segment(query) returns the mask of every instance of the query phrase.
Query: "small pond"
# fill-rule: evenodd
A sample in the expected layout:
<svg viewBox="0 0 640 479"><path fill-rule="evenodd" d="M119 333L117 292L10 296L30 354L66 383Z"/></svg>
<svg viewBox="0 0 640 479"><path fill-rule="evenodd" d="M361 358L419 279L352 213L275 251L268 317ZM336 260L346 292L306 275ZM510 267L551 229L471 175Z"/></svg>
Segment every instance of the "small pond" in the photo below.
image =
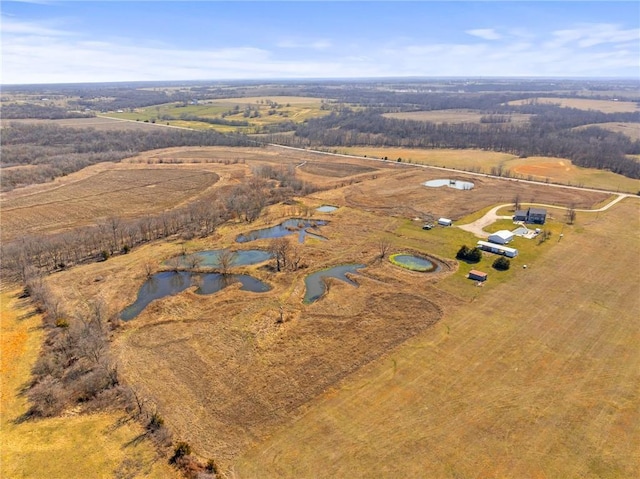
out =
<svg viewBox="0 0 640 479"><path fill-rule="evenodd" d="M413 271L422 272L434 272L439 270L439 265L425 258L409 254L401 253L391 255L389 259L393 264Z"/></svg>
<svg viewBox="0 0 640 479"><path fill-rule="evenodd" d="M236 238L236 242L243 243L259 239L270 238L276 238L298 233L298 241L302 244L307 235L315 238L324 240L325 238L307 230L325 225L329 222L322 220L313 220L293 218L289 219L278 225L272 227L255 230L246 234L241 234Z"/></svg>
<svg viewBox="0 0 640 479"><path fill-rule="evenodd" d="M224 276L216 273L202 274L183 271L178 272L168 271L154 274L141 286L136 301L121 312L120 318L125 321L135 318L147 306L154 300L177 294L193 286L199 286L195 293L205 295L215 293L234 283L238 282L242 284L241 290L261 293L272 289L269 285L248 275L241 275L237 274Z"/></svg>
<svg viewBox="0 0 640 479"><path fill-rule="evenodd" d="M339 207L328 205L323 205L317 208L316 207L316 211L324 213L331 213L337 210L338 208Z"/></svg>
<svg viewBox="0 0 640 479"><path fill-rule="evenodd" d="M437 187L446 186L460 190L470 190L474 187L474 183L465 181L446 179L438 179L434 180L427 181L422 185L429 187Z"/></svg>
<svg viewBox="0 0 640 479"><path fill-rule="evenodd" d="M179 262L178 266L182 268L205 267L216 268L220 267L219 259L221 254L227 250L221 249L219 250L211 250L203 251L187 255L182 255L177 257ZM241 250L233 252L233 257L230 266L242 266L258 264L270 259L274 256L267 251L259 250ZM164 262L165 265L170 264L173 258Z"/></svg>
<svg viewBox="0 0 640 479"><path fill-rule="evenodd" d="M357 283L347 277L345 273L357 273L357 270L365 267L365 264L347 264L345 265L341 265L314 273L309 275L305 278L305 289L304 303L311 303L317 300L323 296L327 289L324 279L331 277L344 281L354 286L358 287Z"/></svg>

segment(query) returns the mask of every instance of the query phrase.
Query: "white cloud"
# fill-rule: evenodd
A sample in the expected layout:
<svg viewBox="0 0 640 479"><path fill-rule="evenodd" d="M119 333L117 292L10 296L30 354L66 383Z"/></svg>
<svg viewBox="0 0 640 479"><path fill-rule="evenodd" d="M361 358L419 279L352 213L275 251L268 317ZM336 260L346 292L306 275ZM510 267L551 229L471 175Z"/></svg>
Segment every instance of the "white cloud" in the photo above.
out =
<svg viewBox="0 0 640 479"><path fill-rule="evenodd" d="M150 40L142 44L126 38L109 39L91 38L60 29L55 22L39 23L17 22L12 19L3 23L2 62L3 83L41 83L216 79L409 76L602 76L633 75L637 72L638 49L637 30L604 24L586 26L582 25L535 36L523 30L510 31L498 42L412 42L407 38L385 38L382 45L344 45L328 59L314 56L315 51L332 48L331 42L323 39L282 41L273 49L249 45L212 49L195 49L177 48ZM304 49L305 60L293 59L288 49ZM493 29L482 29L480 35L487 37L497 35Z"/></svg>
<svg viewBox="0 0 640 479"><path fill-rule="evenodd" d="M545 43L545 46L549 48L558 48L570 44L574 44L581 48L587 48L602 44L613 44L634 41L637 43L640 41L640 29L623 29L619 25L609 24L583 24L573 28L559 30L552 32L553 39Z"/></svg>
<svg viewBox="0 0 640 479"><path fill-rule="evenodd" d="M0 22L0 26L2 31L3 36L8 35L24 35L47 36L66 36L73 34L70 32L58 29L44 23L23 22L7 16L2 15Z"/></svg>
<svg viewBox="0 0 640 479"><path fill-rule="evenodd" d="M481 38L485 40L498 40L504 37L492 29L474 29L465 31L467 34Z"/></svg>

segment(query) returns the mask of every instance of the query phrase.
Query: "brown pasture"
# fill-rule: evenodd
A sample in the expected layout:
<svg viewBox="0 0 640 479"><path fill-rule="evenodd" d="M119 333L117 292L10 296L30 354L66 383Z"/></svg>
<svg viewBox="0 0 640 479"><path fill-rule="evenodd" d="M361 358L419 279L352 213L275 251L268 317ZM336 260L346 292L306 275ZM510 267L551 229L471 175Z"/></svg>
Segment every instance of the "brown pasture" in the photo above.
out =
<svg viewBox="0 0 640 479"><path fill-rule="evenodd" d="M143 246L129 254L50 275L48 282L70 309L90 297L102 297L116 313L135 300L138 287L146 280L146 263L160 269L162 262L185 248L189 251L227 247L266 248L267 239L241 245L233 242L237 234L251 229L271 225L326 202L342 207L326 217L331 222L320 231L327 241L308 239L300 248L305 269L277 274L260 267L241 268L273 286L271 292L260 294L242 292L234 285L212 296L199 296L190 291L152 303L139 317L127 323L113 344L125 379L149 397L179 439L188 441L202 457L214 457L231 471L236 463L246 478L258 476L250 467L261 467L256 459L237 460L308 415L314 415L320 401L346 391L367 372L383 363L386 373L394 356L432 330L443 333L438 324L466 306L468 293L459 296L440 285L461 274L452 258L460 240L474 242L472 235L455 229L456 243L444 247L449 229L427 232L422 241L407 238L402 232L408 219L430 213L458 218L488 205L511 201L517 192L524 201L590 206L605 199L605 194L560 189L487 178L472 179L477 187L470 191L423 187L421 182L441 176L438 172L412 166L391 164L377 172L339 179L346 184L300 199L300 205L270 207L254 225L237 223L224 226L211 238L186 242L161 242ZM357 288L337 280L330 280L328 294L315 304L302 304L305 274L341 263L366 263L360 274L351 276L361 286ZM376 259L381 239L391 242L391 252L412 251L442 259L445 268L438 274L413 273ZM329 180L335 182L334 169L343 170L345 164L370 165L366 160L324 157ZM396 400L411 411L421 407L420 397L408 391ZM405 456L399 453L393 460L406 468L418 458L409 447ZM424 363L401 360L420 372L438 360L434 357ZM365 409L374 418L384 406L372 399ZM313 477L324 472L307 470L301 477ZM403 431L391 429L393 435L402 437ZM490 370L494 363L488 360L483 367ZM309 160L321 161L317 155L308 155ZM354 474L357 466L341 476ZM320 448L326 443L314 437ZM488 298L495 297L487 287ZM440 424L440 435L447 430ZM277 322L281 313L285 323ZM293 446L286 454L295 454Z"/></svg>
<svg viewBox="0 0 640 479"><path fill-rule="evenodd" d="M219 180L219 174L201 169L152 166L128 166L123 169L120 165L103 163L66 177L61 181L35 187L20 189L4 194L2 198L2 241L14 239L23 234L56 232L83 225L92 224L99 219L113 216L127 218L137 217L169 209L200 196Z"/></svg>
<svg viewBox="0 0 640 479"><path fill-rule="evenodd" d="M556 104L562 107L573 108L585 110L597 110L605 113L630 112L635 112L640 110L636 102L591 99L581 98L561 98L540 97L520 100L509 101L509 104L516 105L525 105L534 102L545 104Z"/></svg>
<svg viewBox="0 0 640 479"><path fill-rule="evenodd" d="M577 227L565 227L562 241L554 240L530 268L514 270L510 280L489 291L479 287L475 299L445 314L439 322L363 368L312 401L292 420L243 455L235 464L235 477L322 478L410 477L593 478L628 478L640 476L640 351L639 347L640 271L636 266L640 248L637 198L628 198L603 214L580 214ZM489 281L499 272L489 271Z"/></svg>

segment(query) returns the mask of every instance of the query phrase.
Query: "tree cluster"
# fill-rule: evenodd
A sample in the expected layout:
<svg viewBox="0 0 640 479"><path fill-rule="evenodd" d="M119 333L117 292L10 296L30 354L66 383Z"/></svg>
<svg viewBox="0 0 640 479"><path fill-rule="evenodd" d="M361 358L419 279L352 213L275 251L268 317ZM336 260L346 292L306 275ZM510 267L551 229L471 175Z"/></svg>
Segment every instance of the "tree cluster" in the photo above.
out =
<svg viewBox="0 0 640 479"><path fill-rule="evenodd" d="M232 137L213 131L196 131L161 128L146 130L99 131L94 129L65 128L54 125L12 123L3 129L1 166L33 165L27 169L3 170L2 189L6 191L24 185L49 181L54 178L72 173L92 164L105 161L117 161L144 151L177 146L256 146L242 135Z"/></svg>
<svg viewBox="0 0 640 479"><path fill-rule="evenodd" d="M470 248L464 244L458 251L455 258L471 263L475 263L479 262L482 258L482 252L478 247Z"/></svg>
<svg viewBox="0 0 640 479"><path fill-rule="evenodd" d="M507 257L501 256L494 261L492 265L494 269L501 271L505 271L509 269L510 269L510 261Z"/></svg>

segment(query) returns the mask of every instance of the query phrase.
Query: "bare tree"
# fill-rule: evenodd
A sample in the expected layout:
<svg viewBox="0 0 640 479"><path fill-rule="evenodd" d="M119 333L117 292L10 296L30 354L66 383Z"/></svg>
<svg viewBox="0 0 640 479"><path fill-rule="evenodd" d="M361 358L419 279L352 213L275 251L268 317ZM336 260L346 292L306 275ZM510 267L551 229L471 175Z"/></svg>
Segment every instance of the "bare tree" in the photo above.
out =
<svg viewBox="0 0 640 479"><path fill-rule="evenodd" d="M269 245L268 250L274 257L276 261L276 271L279 272L287 268L288 253L290 248L290 243L286 237L273 238Z"/></svg>
<svg viewBox="0 0 640 479"><path fill-rule="evenodd" d="M576 213L575 204L572 203L566 213L566 219L568 224L570 225L574 224L576 217Z"/></svg>
<svg viewBox="0 0 640 479"><path fill-rule="evenodd" d="M379 259L382 259L381 260L385 258L391 246L391 244L388 240L384 239L380 239L377 244L379 253Z"/></svg>
<svg viewBox="0 0 640 479"><path fill-rule="evenodd" d="M521 200L519 192L514 198L513 202L514 204L514 210L517 211L521 209Z"/></svg>
<svg viewBox="0 0 640 479"><path fill-rule="evenodd" d="M227 249L224 249L219 253L218 258L219 270L222 275L228 275L233 264L234 260L236 256L236 253Z"/></svg>

